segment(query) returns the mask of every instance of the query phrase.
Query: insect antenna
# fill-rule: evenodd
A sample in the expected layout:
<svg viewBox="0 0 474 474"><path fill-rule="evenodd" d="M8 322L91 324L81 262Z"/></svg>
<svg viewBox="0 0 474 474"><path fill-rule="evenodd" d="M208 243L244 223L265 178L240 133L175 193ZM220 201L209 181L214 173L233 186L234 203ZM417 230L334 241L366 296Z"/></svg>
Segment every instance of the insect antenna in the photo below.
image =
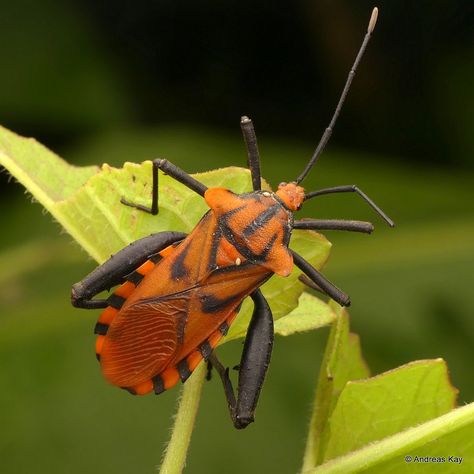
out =
<svg viewBox="0 0 474 474"><path fill-rule="evenodd" d="M297 184L301 183L310 171L316 162L320 154L321 154L330 138L334 127L349 90L357 68L366 48L376 24L378 15L378 9L376 6L372 12L367 31L352 67L349 73L344 87L329 125L325 130L310 160L303 171L296 180Z"/></svg>
<svg viewBox="0 0 474 474"><path fill-rule="evenodd" d="M315 197L327 194L340 193L353 192L357 194L385 221L390 227L394 227L394 223L392 219L366 194L359 188L355 185L345 185L341 186L337 186L329 188L321 189L316 191L310 192L305 194L304 200L306 201Z"/></svg>

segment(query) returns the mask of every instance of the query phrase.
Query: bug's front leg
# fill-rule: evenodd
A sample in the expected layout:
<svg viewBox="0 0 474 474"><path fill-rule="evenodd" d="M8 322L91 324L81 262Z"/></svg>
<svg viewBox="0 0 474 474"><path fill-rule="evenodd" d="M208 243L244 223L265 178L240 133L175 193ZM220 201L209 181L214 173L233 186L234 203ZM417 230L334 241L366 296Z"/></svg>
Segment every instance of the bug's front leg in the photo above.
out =
<svg viewBox="0 0 474 474"><path fill-rule="evenodd" d="M165 159L153 159L152 176L152 204L150 208L142 205L133 203L121 197L121 203L128 206L133 207L153 215L158 214L159 184L159 177L158 170L172 177L200 195L203 196L207 188L205 185L195 179L187 173Z"/></svg>
<svg viewBox="0 0 474 474"><path fill-rule="evenodd" d="M108 299L96 300L93 299L96 295L122 282L126 276L131 274L142 264L150 258L159 257L159 252L169 246L184 239L187 234L179 232L160 232L137 240L118 252L105 262L94 270L81 281L73 285L71 295L71 301L73 306L87 309L106 308L109 304Z"/></svg>
<svg viewBox="0 0 474 474"><path fill-rule="evenodd" d="M254 414L270 360L274 340L273 319L270 307L259 289L250 295L254 302L254 309L245 340L239 371L237 395L236 400L229 374L229 370L224 368L213 352L209 359L221 378L228 404L231 417L236 428L241 429L246 427L254 421Z"/></svg>
<svg viewBox="0 0 474 474"><path fill-rule="evenodd" d="M316 284L317 289L323 292L329 296L342 306L350 306L350 297L329 281L308 262L297 253L290 249L291 253L292 253L295 265L306 274L309 279Z"/></svg>

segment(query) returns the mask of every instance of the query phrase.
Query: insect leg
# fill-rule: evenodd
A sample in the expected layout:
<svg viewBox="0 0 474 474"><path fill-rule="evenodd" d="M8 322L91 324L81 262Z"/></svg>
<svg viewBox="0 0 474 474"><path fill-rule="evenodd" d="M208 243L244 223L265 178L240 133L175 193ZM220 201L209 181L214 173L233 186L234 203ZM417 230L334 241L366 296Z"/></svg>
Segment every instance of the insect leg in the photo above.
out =
<svg viewBox="0 0 474 474"><path fill-rule="evenodd" d="M254 421L254 414L271 356L274 335L273 326L273 319L271 310L260 290L256 290L250 295L254 302L254 309L247 333L239 369L237 396L236 400L229 376L229 370L224 368L213 353L209 358L221 378L234 426L238 429L244 428Z"/></svg>
<svg viewBox="0 0 474 474"><path fill-rule="evenodd" d="M261 190L261 181L260 160L259 153L255 131L253 125L252 120L246 116L242 116L241 119L240 124L247 150L248 160L248 167L251 172L253 190L256 191Z"/></svg>
<svg viewBox="0 0 474 474"><path fill-rule="evenodd" d="M394 223L392 219L385 214L380 207L376 205L374 201L367 196L362 190L355 185L344 185L342 186L338 186L326 188L308 193L305 196L305 201L312 198L322 195L335 193L354 192L360 196L374 209L376 213L380 215L390 227L394 227Z"/></svg>
<svg viewBox="0 0 474 474"><path fill-rule="evenodd" d="M238 390L238 396L234 424L238 428L244 428L249 424L254 421L254 414L265 377L270 361L272 351L274 335L273 318L271 310L266 300L259 289L250 295L254 302L254 310L247 333L239 369Z"/></svg>
<svg viewBox="0 0 474 474"><path fill-rule="evenodd" d="M350 299L348 295L343 292L328 280L302 257L294 251L290 249L291 253L292 253L295 265L307 275L311 281L312 281L325 293L342 306L350 306Z"/></svg>
<svg viewBox="0 0 474 474"><path fill-rule="evenodd" d="M295 229L320 230L338 230L358 232L370 234L374 230L374 226L369 222L350 220L326 219L328 220L312 219L304 219L302 220L295 220L293 227Z"/></svg>
<svg viewBox="0 0 474 474"><path fill-rule="evenodd" d="M220 377L222 382L226 398L228 404L229 412L235 426L235 415L236 401L233 388L232 383L229 376L229 368L225 368L218 359L214 352L208 357L208 375L207 380L211 380L210 374L213 367Z"/></svg>
<svg viewBox="0 0 474 474"><path fill-rule="evenodd" d="M124 278L131 273L138 267L147 260L158 254L158 252L172 244L185 238L186 234L179 232L160 232L135 241L115 254L108 260L94 270L81 281L73 285L71 295L71 301L73 306L87 309L104 308L108 306L108 300L93 300L92 298L101 292L123 282Z"/></svg>
<svg viewBox="0 0 474 474"><path fill-rule="evenodd" d="M198 181L181 169L171 163L165 159L153 159L152 178L152 204L150 208L142 205L129 202L122 197L121 199L121 203L128 206L133 207L153 215L159 214L158 213L159 183L158 170L160 170L164 173L172 177L200 195L203 196L208 187Z"/></svg>
<svg viewBox="0 0 474 474"><path fill-rule="evenodd" d="M302 275L299 275L298 280L302 282L303 284L316 291L325 295L325 292L315 283L304 274L300 274Z"/></svg>

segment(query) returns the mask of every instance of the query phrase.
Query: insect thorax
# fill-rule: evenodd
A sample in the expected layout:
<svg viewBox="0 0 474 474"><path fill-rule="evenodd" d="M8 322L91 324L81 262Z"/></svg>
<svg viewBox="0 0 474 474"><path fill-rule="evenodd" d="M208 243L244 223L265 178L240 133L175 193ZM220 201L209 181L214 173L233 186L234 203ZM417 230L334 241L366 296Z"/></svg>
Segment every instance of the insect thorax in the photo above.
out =
<svg viewBox="0 0 474 474"><path fill-rule="evenodd" d="M205 198L217 220L218 231L222 233L223 237L237 250L241 263L246 261L265 267L269 270L283 276L287 276L291 271L293 264L292 257L289 252L288 245L290 239L293 220L292 214L275 194L264 191L260 191L247 194L238 195L224 188L209 188L205 194Z"/></svg>

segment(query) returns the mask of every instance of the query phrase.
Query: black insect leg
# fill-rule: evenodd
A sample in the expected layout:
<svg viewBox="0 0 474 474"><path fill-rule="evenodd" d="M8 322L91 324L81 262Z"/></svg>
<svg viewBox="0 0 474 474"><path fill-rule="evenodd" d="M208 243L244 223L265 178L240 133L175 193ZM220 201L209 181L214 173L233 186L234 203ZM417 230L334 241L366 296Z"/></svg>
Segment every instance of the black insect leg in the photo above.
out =
<svg viewBox="0 0 474 474"><path fill-rule="evenodd" d="M301 220L296 220L293 225L293 229L320 230L337 230L358 232L370 234L374 230L374 226L370 222L351 220L344 220L330 219L326 220L314 219L305 219Z"/></svg>
<svg viewBox="0 0 474 474"><path fill-rule="evenodd" d="M73 306L87 309L102 308L108 306L108 300L93 300L92 298L101 292L123 282L124 278L131 273L138 267L147 260L157 255L159 251L176 242L183 240L187 235L180 232L161 232L145 237L134 242L118 252L105 262L94 270L81 281L73 285L71 295L71 301Z"/></svg>
<svg viewBox="0 0 474 474"><path fill-rule="evenodd" d="M241 119L240 124L247 150L248 160L248 167L251 172L253 190L256 191L261 190L261 181L260 160L256 136L252 121L251 119L244 115Z"/></svg>
<svg viewBox="0 0 474 474"><path fill-rule="evenodd" d="M145 206L133 203L121 198L122 204L133 207L153 215L159 214L158 213L159 183L158 170L160 170L164 173L172 177L200 195L203 196L208 187L198 181L181 169L171 163L165 159L153 159L152 178L152 204L150 208Z"/></svg>
<svg viewBox="0 0 474 474"><path fill-rule="evenodd" d="M224 391L228 405L229 411L235 427L235 420L236 400L232 383L229 376L229 368L224 367L214 352L209 356L208 363L207 380L211 380L212 369L215 369L221 379L223 385Z"/></svg>
<svg viewBox="0 0 474 474"><path fill-rule="evenodd" d="M302 257L294 251L290 250L292 252L295 265L307 275L311 281L312 281L325 293L342 306L350 306L350 299L348 295L343 292L328 280L309 263Z"/></svg>
<svg viewBox="0 0 474 474"><path fill-rule="evenodd" d="M209 359L221 378L234 426L238 429L244 428L254 421L254 414L271 357L274 336L272 311L259 289L251 294L254 304L254 309L245 340L244 347L239 368L237 399L235 397L228 369L224 368L215 355L211 354Z"/></svg>
<svg viewBox="0 0 474 474"><path fill-rule="evenodd" d="M239 428L244 428L249 424L254 421L254 414L265 377L270 361L273 346L274 332L272 312L266 300L260 290L256 290L251 296L254 302L254 311L249 326L239 367L238 390L238 397L235 415L234 425Z"/></svg>
<svg viewBox="0 0 474 474"><path fill-rule="evenodd" d="M355 185L344 185L342 186L338 186L326 188L308 193L305 196L305 201L312 198L323 195L328 194L339 193L354 192L356 193L375 210L390 227L394 226L393 220L384 213L380 207L376 205L374 201L367 196L362 190Z"/></svg>
<svg viewBox="0 0 474 474"><path fill-rule="evenodd" d="M304 274L300 274L302 275L299 275L298 280L302 282L303 284L316 291L323 294L324 295L326 295L326 293L315 283Z"/></svg>

